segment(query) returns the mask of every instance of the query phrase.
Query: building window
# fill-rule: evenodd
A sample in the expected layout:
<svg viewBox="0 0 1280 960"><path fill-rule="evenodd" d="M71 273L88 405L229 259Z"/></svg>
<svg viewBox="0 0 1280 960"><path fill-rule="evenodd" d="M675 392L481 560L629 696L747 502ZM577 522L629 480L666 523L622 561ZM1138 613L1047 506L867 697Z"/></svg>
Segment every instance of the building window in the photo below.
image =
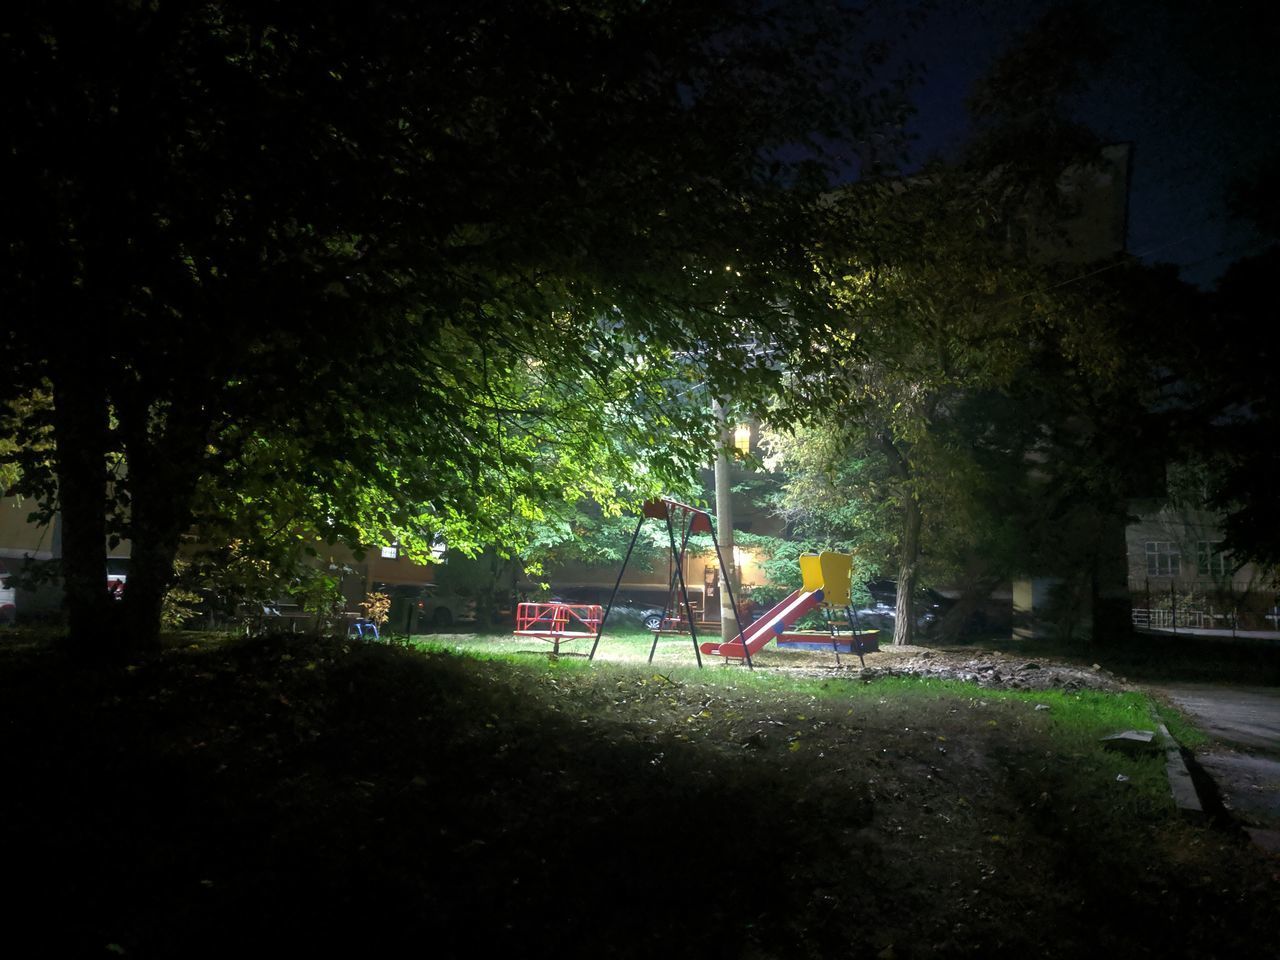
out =
<svg viewBox="0 0 1280 960"><path fill-rule="evenodd" d="M1226 554L1221 550L1222 541L1198 541L1197 564L1199 574L1203 576L1226 576L1230 571Z"/></svg>
<svg viewBox="0 0 1280 960"><path fill-rule="evenodd" d="M380 556L385 559L399 559L399 545L398 545L386 546L382 546L380 549Z"/></svg>
<svg viewBox="0 0 1280 960"><path fill-rule="evenodd" d="M1180 572L1180 552L1177 544L1173 542L1161 541L1147 541L1145 545L1148 576L1178 576Z"/></svg>

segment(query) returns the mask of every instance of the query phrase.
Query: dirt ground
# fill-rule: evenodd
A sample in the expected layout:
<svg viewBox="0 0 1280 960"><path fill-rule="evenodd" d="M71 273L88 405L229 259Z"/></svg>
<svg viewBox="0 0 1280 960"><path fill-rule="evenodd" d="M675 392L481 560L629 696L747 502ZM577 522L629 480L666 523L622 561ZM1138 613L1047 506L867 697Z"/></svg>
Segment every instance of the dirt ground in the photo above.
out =
<svg viewBox="0 0 1280 960"><path fill-rule="evenodd" d="M887 645L874 653L866 655L864 668L855 656L842 655L840 670L856 670L861 678L870 680L881 677L928 677L966 682L989 688L1034 690L1039 689L1120 691L1133 688L1126 680L1099 666L1083 667L1066 661L987 650L957 649ZM778 652L767 663L789 669L804 670L815 675L834 669L834 655L826 652L804 653ZM788 666L788 658L804 657L806 662Z"/></svg>
<svg viewBox="0 0 1280 960"><path fill-rule="evenodd" d="M695 673L573 658L510 663L332 641L282 639L182 649L115 669L81 670L44 650L0 651L0 750L8 773L0 829L10 874L24 881L9 903L11 942L41 942L49 955L184 957L315 951L372 955L411 950L436 956L749 957L1075 957L1102 950L1134 956L1239 957L1265 952L1280 921L1278 868L1233 835L1183 822L1143 784L1150 762L1098 753L1055 732L1055 710L971 688L968 694L788 660L814 678L800 687L723 668ZM1087 679L1046 664L916 650L877 657L874 669L966 670L988 685L1041 682L1060 689ZM1088 670L1097 685L1120 682Z"/></svg>
<svg viewBox="0 0 1280 960"><path fill-rule="evenodd" d="M1127 690L1136 687L1100 665L1084 666L1062 659L983 649L884 645L861 660L855 654L835 654L832 650L782 650L771 643L753 657L753 664L763 670L774 670L817 677L854 675L867 680L882 677L927 677L961 681L998 689ZM533 655L546 654L551 648L528 639L467 634L439 635L438 640L481 651L487 649L518 650ZM620 642L606 635L597 649L596 658L603 662L633 665L646 662L650 645L630 637ZM653 663L659 667L696 665L689 638L665 637L660 643ZM744 669L741 661L727 662L713 656L703 656L704 668L720 670ZM563 656L582 657L591 649L590 640L564 646Z"/></svg>

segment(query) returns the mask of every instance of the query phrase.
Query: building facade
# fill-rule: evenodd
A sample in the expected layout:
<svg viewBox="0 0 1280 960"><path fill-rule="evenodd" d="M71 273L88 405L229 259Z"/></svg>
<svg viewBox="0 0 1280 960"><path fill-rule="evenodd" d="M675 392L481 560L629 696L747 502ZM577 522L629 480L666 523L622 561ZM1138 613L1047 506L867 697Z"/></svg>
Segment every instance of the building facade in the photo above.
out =
<svg viewBox="0 0 1280 960"><path fill-rule="evenodd" d="M1250 630L1276 630L1280 625L1277 608L1280 603L1280 581L1275 570L1236 561L1225 548L1220 515L1205 510L1166 505L1138 504L1137 519L1126 528L1128 584L1132 599L1134 624L1139 627Z"/></svg>

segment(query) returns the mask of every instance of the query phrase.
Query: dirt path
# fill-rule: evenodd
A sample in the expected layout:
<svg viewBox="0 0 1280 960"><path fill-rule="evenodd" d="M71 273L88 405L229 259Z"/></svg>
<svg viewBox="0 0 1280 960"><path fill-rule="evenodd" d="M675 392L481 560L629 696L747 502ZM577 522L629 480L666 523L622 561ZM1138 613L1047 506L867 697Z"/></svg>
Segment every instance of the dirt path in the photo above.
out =
<svg viewBox="0 0 1280 960"><path fill-rule="evenodd" d="M1181 709L1195 717L1203 730L1211 736L1235 748L1280 756L1280 689L1265 687L1244 687L1219 684L1170 684L1152 688L1170 699Z"/></svg>

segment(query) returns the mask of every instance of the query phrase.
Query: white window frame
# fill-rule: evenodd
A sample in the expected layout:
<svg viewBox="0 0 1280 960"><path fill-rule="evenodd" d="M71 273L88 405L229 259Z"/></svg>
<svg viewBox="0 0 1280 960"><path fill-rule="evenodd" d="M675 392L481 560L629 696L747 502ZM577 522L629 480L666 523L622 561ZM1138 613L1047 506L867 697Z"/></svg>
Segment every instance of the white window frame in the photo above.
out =
<svg viewBox="0 0 1280 960"><path fill-rule="evenodd" d="M1199 574L1203 576L1226 576L1231 572L1227 559L1226 553L1221 549L1222 540L1202 540L1197 542L1197 569Z"/></svg>
<svg viewBox="0 0 1280 960"><path fill-rule="evenodd" d="M1145 541L1145 550L1147 575L1159 577L1178 577L1181 573L1181 558L1180 549L1177 543L1172 541Z"/></svg>

